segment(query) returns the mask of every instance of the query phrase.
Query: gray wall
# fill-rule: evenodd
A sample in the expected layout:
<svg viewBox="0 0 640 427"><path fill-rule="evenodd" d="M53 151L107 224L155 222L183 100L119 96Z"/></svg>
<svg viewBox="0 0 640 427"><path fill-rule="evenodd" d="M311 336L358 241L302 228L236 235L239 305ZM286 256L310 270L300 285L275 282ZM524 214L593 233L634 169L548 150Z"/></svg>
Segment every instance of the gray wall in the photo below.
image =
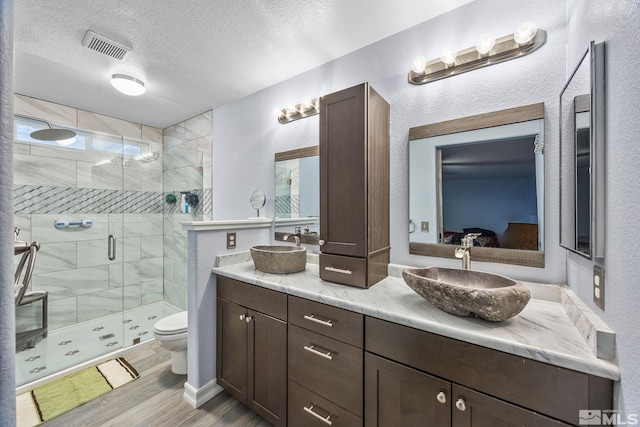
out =
<svg viewBox="0 0 640 427"><path fill-rule="evenodd" d="M399 264L459 266L459 261L428 258L409 255L408 206L408 132L410 127L544 101L546 118L545 127L546 258L545 269L516 267L500 264L478 263L477 268L523 279L562 283L565 279L565 251L558 246L558 181L556 172L558 163L558 97L565 78L564 62L566 45L565 22L566 2L556 0L531 2L520 0L477 0L449 13L388 38L243 99L213 110L213 182L218 184L213 188L213 219L239 219L254 215L246 199L257 188L263 188L268 198L265 215L273 216L274 179L273 153L318 144L318 115L283 125L278 123L271 113L274 107L300 102L303 96L315 97L368 81L391 105L391 261ZM542 48L528 56L421 86L407 84L407 75L415 55L422 54L430 59L438 56L445 45L454 44L460 49L475 46L476 40L483 33L491 31L498 37L512 33L518 25L529 20L536 22L538 27L547 31L548 41Z"/></svg>
<svg viewBox="0 0 640 427"><path fill-rule="evenodd" d="M265 213L273 215L273 153L315 144L318 140L318 118L312 117L280 126L271 114L273 107L299 102L303 96L314 97L368 81L391 105L391 262L412 265L459 266L456 261L414 256L408 253L408 131L410 127L539 102L545 102L545 230L546 266L542 269L476 262L476 268L539 282L568 283L617 333L617 346L622 380L616 387L616 407L640 412L640 369L634 361L640 353L640 341L636 328L629 326L640 324L637 293L633 282L640 274L637 260L636 229L639 219L640 181L638 177L640 126L637 119L640 95L637 75L639 56L636 51L640 28L637 0L599 0L537 1L477 0L452 12L393 36L245 98L213 111L213 181L220 184L213 191L213 219L245 218L253 215L246 198L257 188L262 188L269 198ZM559 247L559 118L559 94L569 73L591 39L608 41L607 200L607 312L597 309L591 301L591 263L571 255ZM492 30L497 37L510 33L521 23L530 19L547 32L547 44L532 55L422 86L411 86L406 81L412 58L419 53L434 59L444 45L455 43L460 49L475 45L476 36Z"/></svg>
<svg viewBox="0 0 640 427"><path fill-rule="evenodd" d="M616 347L622 380L616 387L616 404L618 409L640 413L640 366L637 361L640 350L640 319L638 281L640 266L637 257L640 252L637 236L640 219L640 175L638 166L640 162L640 123L637 118L640 107L640 80L637 74L640 67L640 54L637 49L640 38L640 3L636 0L569 0L567 35L568 42L567 73L572 71L587 48L590 41L606 42L606 172L606 232L605 277L605 312L593 305L591 296L593 263L570 253L567 260L567 281L572 288L616 333Z"/></svg>
<svg viewBox="0 0 640 427"><path fill-rule="evenodd" d="M0 172L0 208L0 344L0 402L0 425L15 425L15 370L14 361L15 344L14 325L15 321L13 291L13 251L12 247L13 233L13 174L4 172L12 170L13 163L13 28L14 4L12 0L2 0L0 4Z"/></svg>

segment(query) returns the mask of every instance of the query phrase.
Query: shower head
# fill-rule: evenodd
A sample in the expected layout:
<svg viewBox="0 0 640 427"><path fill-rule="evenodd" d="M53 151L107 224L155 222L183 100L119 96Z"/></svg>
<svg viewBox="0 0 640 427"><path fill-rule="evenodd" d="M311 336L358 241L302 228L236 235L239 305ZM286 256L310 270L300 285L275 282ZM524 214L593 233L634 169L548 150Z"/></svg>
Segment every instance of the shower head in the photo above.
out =
<svg viewBox="0 0 640 427"><path fill-rule="evenodd" d="M54 128L50 127L49 129L43 129L35 131L30 134L30 137L34 139L46 141L61 141L70 139L76 137L76 132L70 130Z"/></svg>
<svg viewBox="0 0 640 427"><path fill-rule="evenodd" d="M69 145L73 143L77 132L71 130L65 129L54 128L48 121L34 117L18 114L14 116L28 119L42 122L47 124L48 128L35 131L30 134L30 137L37 140L48 141L55 141L62 145Z"/></svg>

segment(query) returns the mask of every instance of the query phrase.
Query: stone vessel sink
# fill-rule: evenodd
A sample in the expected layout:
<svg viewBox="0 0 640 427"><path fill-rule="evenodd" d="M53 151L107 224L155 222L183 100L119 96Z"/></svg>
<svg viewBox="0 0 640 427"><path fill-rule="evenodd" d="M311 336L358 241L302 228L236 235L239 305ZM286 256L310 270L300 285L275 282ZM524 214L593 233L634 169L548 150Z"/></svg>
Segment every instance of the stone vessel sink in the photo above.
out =
<svg viewBox="0 0 640 427"><path fill-rule="evenodd" d="M305 270L307 257L306 248L294 246L255 246L250 248L250 252L255 266L258 270L266 273L279 274L286 274L300 272Z"/></svg>
<svg viewBox="0 0 640 427"><path fill-rule="evenodd" d="M414 291L441 310L459 316L476 316L489 321L503 321L516 315L524 309L530 299L530 292L522 283L505 277L489 273L468 270L434 267L419 269L403 269L403 279Z"/></svg>

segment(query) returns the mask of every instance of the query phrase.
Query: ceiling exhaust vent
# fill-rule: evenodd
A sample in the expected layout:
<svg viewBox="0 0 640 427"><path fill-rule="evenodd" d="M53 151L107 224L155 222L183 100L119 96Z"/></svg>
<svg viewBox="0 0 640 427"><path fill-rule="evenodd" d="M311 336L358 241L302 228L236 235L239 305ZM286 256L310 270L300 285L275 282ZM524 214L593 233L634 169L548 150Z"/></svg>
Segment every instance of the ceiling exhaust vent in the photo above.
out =
<svg viewBox="0 0 640 427"><path fill-rule="evenodd" d="M105 37L90 30L88 30L82 42L82 45L88 48L113 58L120 60L124 60L132 48L121 44Z"/></svg>

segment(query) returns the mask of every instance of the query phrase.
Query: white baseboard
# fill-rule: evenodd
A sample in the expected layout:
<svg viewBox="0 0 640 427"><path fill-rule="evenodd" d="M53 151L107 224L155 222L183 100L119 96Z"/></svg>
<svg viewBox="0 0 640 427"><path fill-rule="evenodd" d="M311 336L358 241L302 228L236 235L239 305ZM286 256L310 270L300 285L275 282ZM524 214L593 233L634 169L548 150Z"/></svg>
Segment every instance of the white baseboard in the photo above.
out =
<svg viewBox="0 0 640 427"><path fill-rule="evenodd" d="M213 380L206 384L201 388L197 389L192 386L187 382L185 383L184 388L185 390L183 396L184 400L188 402L192 407L197 408L201 406L206 402L212 398L223 390L217 383L217 379L213 379Z"/></svg>

